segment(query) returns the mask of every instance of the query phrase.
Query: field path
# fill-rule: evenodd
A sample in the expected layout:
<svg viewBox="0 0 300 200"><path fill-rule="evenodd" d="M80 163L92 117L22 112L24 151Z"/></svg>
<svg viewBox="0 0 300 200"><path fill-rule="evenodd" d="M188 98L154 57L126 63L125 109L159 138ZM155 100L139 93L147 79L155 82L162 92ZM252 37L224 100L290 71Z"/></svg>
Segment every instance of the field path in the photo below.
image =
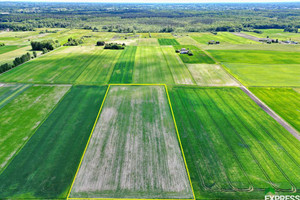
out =
<svg viewBox="0 0 300 200"><path fill-rule="evenodd" d="M300 141L300 136L299 132L295 129L282 118L270 108L257 97L249 90L244 86L239 87L259 106L268 114L280 124L295 137Z"/></svg>

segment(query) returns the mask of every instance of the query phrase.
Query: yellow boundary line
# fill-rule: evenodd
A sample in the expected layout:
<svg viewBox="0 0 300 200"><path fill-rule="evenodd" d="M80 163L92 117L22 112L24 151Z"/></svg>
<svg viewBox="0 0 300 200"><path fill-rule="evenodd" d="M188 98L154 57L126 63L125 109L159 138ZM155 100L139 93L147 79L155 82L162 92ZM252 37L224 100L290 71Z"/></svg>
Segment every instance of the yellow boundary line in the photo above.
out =
<svg viewBox="0 0 300 200"><path fill-rule="evenodd" d="M180 147L183 158L185 165L186 170L190 184L193 196L193 199L196 200L193 187L191 180L189 171L187 165L186 160L182 146L175 118L167 87L167 85L165 84L109 84L107 89L103 100L93 127L86 146L82 156L75 175L72 183L67 196L67 200L77 200L81 199L88 200L106 200L104 199L113 200L143 200L141 199L150 200L192 200L190 199L178 199L180 198L175 199L171 198L169 199L159 199L131 198L71 198L69 197L75 181L83 160L85 154L90 141L99 118L101 112L108 93L110 88L110 86L164 86L166 93L168 101L172 116L176 132Z"/></svg>
<svg viewBox="0 0 300 200"><path fill-rule="evenodd" d="M87 143L83 153L79 164L75 175L70 188L67 196L67 199L69 199L70 194L74 184L75 180L80 168L85 154L90 141L96 125L101 112L103 106L109 90L110 86L109 84L104 97L100 108L95 121L91 132Z"/></svg>

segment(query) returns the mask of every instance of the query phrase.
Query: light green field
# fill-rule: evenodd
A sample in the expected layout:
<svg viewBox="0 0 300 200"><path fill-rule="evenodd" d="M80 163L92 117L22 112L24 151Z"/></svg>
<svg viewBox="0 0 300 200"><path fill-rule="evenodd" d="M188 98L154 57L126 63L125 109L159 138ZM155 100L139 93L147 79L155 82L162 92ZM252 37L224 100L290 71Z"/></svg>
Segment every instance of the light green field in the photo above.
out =
<svg viewBox="0 0 300 200"><path fill-rule="evenodd" d="M299 64L274 64L272 65L268 64L262 65L264 64L251 64L229 63L223 64L230 72L232 74L239 80L244 84L248 86L300 86L300 71Z"/></svg>
<svg viewBox="0 0 300 200"><path fill-rule="evenodd" d="M16 50L16 49L24 47L25 46L12 45L8 45L10 46L7 45L5 46L1 46L0 49L0 55L4 53L5 53Z"/></svg>
<svg viewBox="0 0 300 200"><path fill-rule="evenodd" d="M129 198L152 199L154 198L163 199L173 198L178 199L192 199L193 195L181 153L164 86L111 86L109 91L100 116L95 128L70 194L70 198Z"/></svg>
<svg viewBox="0 0 300 200"><path fill-rule="evenodd" d="M179 44L176 40L176 39L161 38L159 38L158 41L160 45L179 45Z"/></svg>
<svg viewBox="0 0 300 200"><path fill-rule="evenodd" d="M246 44L230 44L226 45L205 45L207 46L202 45L201 48L207 50L257 50L274 51L278 51L283 52L281 51L294 52L299 52L300 50L300 45L291 45L273 44L272 45L266 44L250 44L252 45Z"/></svg>
<svg viewBox="0 0 300 200"><path fill-rule="evenodd" d="M20 45L20 48L0 54L0 65L6 63L12 64L14 59L17 57L19 57L27 53L28 51L32 56L32 52L29 50L31 50L31 46L27 46L21 47Z"/></svg>
<svg viewBox="0 0 300 200"><path fill-rule="evenodd" d="M63 47L47 54L39 58L33 60L15 68L1 75L0 76L0 81L5 82L14 82L37 83L75 83L77 79L81 74L90 64L94 64L101 61L101 56L97 56L98 51L102 51L103 50L96 47L83 47L77 46L75 47Z"/></svg>
<svg viewBox="0 0 300 200"><path fill-rule="evenodd" d="M178 54L184 63L190 63L190 64L194 63L199 63L214 64L215 62L203 51L197 47L193 45L174 45L174 51L177 50L179 50L183 48L191 50L194 55L192 56L191 56L187 54Z"/></svg>
<svg viewBox="0 0 300 200"><path fill-rule="evenodd" d="M176 87L170 90L171 100L176 120L191 176L192 181L197 199L260 199L264 194L265 188L273 187L281 194L288 194L295 190L295 188L300 189L300 142L266 113L239 88L198 88Z"/></svg>
<svg viewBox="0 0 300 200"><path fill-rule="evenodd" d="M198 42L192 38L186 35L187 36L180 36L176 37L176 40L182 45L196 45L197 47Z"/></svg>
<svg viewBox="0 0 300 200"><path fill-rule="evenodd" d="M18 32L0 32L0 42L4 43L7 45L29 45L30 43L29 39L38 36L38 32L36 31L20 31Z"/></svg>
<svg viewBox="0 0 300 200"><path fill-rule="evenodd" d="M220 43L220 45L227 44L259 44L259 42L256 42L252 40L237 36L232 34L233 33L225 32L218 32L217 36L211 33L189 33L190 37L191 37L198 42L202 44L206 44L207 45L209 41L213 40L221 42ZM213 44L212 46L214 46Z"/></svg>
<svg viewBox="0 0 300 200"><path fill-rule="evenodd" d="M235 80L230 77L224 70L221 66L217 65L207 64L187 64L187 66L197 85L202 86L236 86L238 85Z"/></svg>
<svg viewBox="0 0 300 200"><path fill-rule="evenodd" d="M175 37L170 33L151 33L151 38L169 38L171 39ZM140 38L149 38L149 33L138 33L140 36Z"/></svg>
<svg viewBox="0 0 300 200"><path fill-rule="evenodd" d="M0 172L3 170L7 163L9 163L14 156L23 145L27 142L34 133L38 126L46 119L48 115L55 106L69 89L69 87L65 86L56 87L52 86L32 86L14 99L8 104L1 109L0 122L1 131L0 150Z"/></svg>
<svg viewBox="0 0 300 200"><path fill-rule="evenodd" d="M189 71L178 55L175 52L173 47L171 46L164 46L166 47L161 47L173 77L175 84L195 84L195 82Z"/></svg>
<svg viewBox="0 0 300 200"><path fill-rule="evenodd" d="M169 67L162 50L159 46L155 47L151 46L147 47L148 46L138 46L137 49L135 57L134 73L133 78L133 82L136 83L165 83L172 84L174 83L173 79L172 74Z"/></svg>
<svg viewBox="0 0 300 200"><path fill-rule="evenodd" d="M264 102L273 110L282 117L300 132L300 94L295 91L291 88L253 88L255 87L249 89L253 92L258 98Z"/></svg>
<svg viewBox="0 0 300 200"><path fill-rule="evenodd" d="M0 110L3 107L15 98L20 94L30 87L30 85L23 85L21 84L11 85L4 84L0 86Z"/></svg>
<svg viewBox="0 0 300 200"><path fill-rule="evenodd" d="M155 38L139 38L138 42L138 46L159 46L158 40Z"/></svg>
<svg viewBox="0 0 300 200"><path fill-rule="evenodd" d="M221 62L228 63L237 63L258 64L300 64L300 59L299 52L276 51L250 50L208 50L209 53L216 59Z"/></svg>
<svg viewBox="0 0 300 200"><path fill-rule="evenodd" d="M282 29L261 29L260 31L264 32L261 34L256 33L252 32L243 32L249 35L256 36L254 37L261 38L266 38L268 36L273 39L285 40L289 40L291 39L295 41L300 41L300 34L298 33L294 33L284 32L284 30Z"/></svg>
<svg viewBox="0 0 300 200"><path fill-rule="evenodd" d="M81 84L107 84L109 81L115 65L121 53L121 51L111 50L104 50L96 49L95 51L96 53L92 55L95 57L92 62L88 63L88 65L78 78L76 79L76 83Z"/></svg>

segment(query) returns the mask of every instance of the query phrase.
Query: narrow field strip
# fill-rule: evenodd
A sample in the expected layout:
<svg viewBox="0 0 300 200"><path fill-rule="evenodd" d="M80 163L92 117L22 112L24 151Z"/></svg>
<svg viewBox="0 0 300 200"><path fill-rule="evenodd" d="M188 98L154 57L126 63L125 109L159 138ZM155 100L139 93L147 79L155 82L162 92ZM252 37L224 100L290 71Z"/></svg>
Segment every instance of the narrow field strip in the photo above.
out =
<svg viewBox="0 0 300 200"><path fill-rule="evenodd" d="M51 111L64 95L68 91L69 87L62 87L40 86L32 86L13 100L11 102L1 109L0 122L1 131L0 150L0 172L5 168L6 164L10 162L14 155L31 137L34 133L36 129L47 116L50 111Z"/></svg>
<svg viewBox="0 0 300 200"><path fill-rule="evenodd" d="M149 199L157 198L162 199L169 198L192 199L193 195L184 163L178 143L172 118L165 92L164 86L138 86L134 85L130 86L126 85L120 86L112 85L107 96L105 103L84 157L68 199L79 198L127 198L134 199L138 198Z"/></svg>
<svg viewBox="0 0 300 200"><path fill-rule="evenodd" d="M10 85L8 86L4 86L0 87L0 110L3 107L15 98L20 94L30 87L32 85ZM3 88L9 89L1 92L2 87Z"/></svg>
<svg viewBox="0 0 300 200"><path fill-rule="evenodd" d="M137 52L136 52L134 69L133 82L136 83L163 83L174 84L173 77L163 53L160 47L144 46L140 47L137 47Z"/></svg>
<svg viewBox="0 0 300 200"><path fill-rule="evenodd" d="M179 45L178 41L175 39L162 38L158 38L158 41L160 45Z"/></svg>
<svg viewBox="0 0 300 200"><path fill-rule="evenodd" d="M195 82L189 71L185 65L178 56L175 52L173 47L169 47L165 46L167 47L161 47L162 50L165 58L172 74L174 81L177 84L195 84Z"/></svg>
<svg viewBox="0 0 300 200"><path fill-rule="evenodd" d="M175 87L170 90L170 95L181 139L187 160L191 177L195 192L196 198L232 198L237 199L245 197L255 199L263 195L264 188L273 187L282 194L299 190L300 186L299 180L300 168L300 160L298 155L300 154L300 142L294 138L282 127L262 110L238 88L219 88L215 89Z"/></svg>
<svg viewBox="0 0 300 200"><path fill-rule="evenodd" d="M137 48L136 46L128 46L124 49L126 50L121 50L122 52L114 68L114 70L112 74L110 79L110 83L131 83L133 74L135 60L135 56Z"/></svg>
<svg viewBox="0 0 300 200"><path fill-rule="evenodd" d="M56 108L40 127L9 165L0 175L0 198L19 199L57 199L62 198L66 199L73 179L91 131L104 95L107 86L95 87L97 86L73 86Z"/></svg>

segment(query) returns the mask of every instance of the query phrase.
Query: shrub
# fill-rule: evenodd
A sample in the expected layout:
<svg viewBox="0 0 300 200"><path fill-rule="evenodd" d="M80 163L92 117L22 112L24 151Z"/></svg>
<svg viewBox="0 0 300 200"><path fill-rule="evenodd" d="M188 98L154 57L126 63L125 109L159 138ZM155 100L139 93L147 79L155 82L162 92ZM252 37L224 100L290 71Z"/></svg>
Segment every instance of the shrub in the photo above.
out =
<svg viewBox="0 0 300 200"><path fill-rule="evenodd" d="M121 44L115 43L106 43L104 47L104 49L125 49L125 45L126 47L125 43Z"/></svg>
<svg viewBox="0 0 300 200"><path fill-rule="evenodd" d="M96 46L104 46L105 44L105 42L103 41L97 41Z"/></svg>
<svg viewBox="0 0 300 200"><path fill-rule="evenodd" d="M0 43L0 46L5 46L5 44L4 43Z"/></svg>
<svg viewBox="0 0 300 200"><path fill-rule="evenodd" d="M69 38L67 43L66 43L62 46L78 46L78 45L83 43L83 39L81 38L82 39L77 39Z"/></svg>
<svg viewBox="0 0 300 200"><path fill-rule="evenodd" d="M55 49L56 48L60 46L59 42L58 41L57 39L55 42L52 40L43 40L45 41L37 42L33 41L31 42L32 50L36 50L41 51L45 48L48 50L50 50L50 51Z"/></svg>

